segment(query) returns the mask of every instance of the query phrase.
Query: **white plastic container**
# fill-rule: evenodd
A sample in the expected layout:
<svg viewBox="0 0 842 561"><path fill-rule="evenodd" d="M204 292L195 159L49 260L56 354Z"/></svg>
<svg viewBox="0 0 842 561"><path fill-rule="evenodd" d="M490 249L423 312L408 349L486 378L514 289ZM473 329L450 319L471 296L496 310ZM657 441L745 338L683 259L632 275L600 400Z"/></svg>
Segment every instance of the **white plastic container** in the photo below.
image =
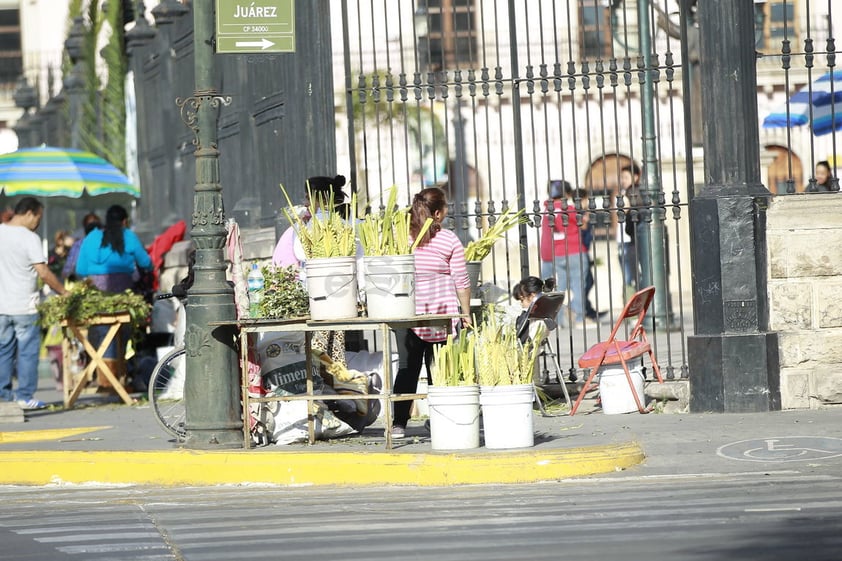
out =
<svg viewBox="0 0 842 561"><path fill-rule="evenodd" d="M604 414L620 414L639 411L622 365L613 365L609 367L602 367L599 372L599 391ZM643 391L644 379L642 362L629 364L629 369L636 393L640 401L641 405L645 407L645 397Z"/></svg>
<svg viewBox="0 0 842 561"><path fill-rule="evenodd" d="M367 303L368 317L374 319L384 319L405 318L414 316L416 312L415 305L415 260L414 255L398 255L394 256L364 256L365 272L365 290Z"/></svg>
<svg viewBox="0 0 842 561"><path fill-rule="evenodd" d="M431 446L433 450L454 450L473 449L479 447L479 417L480 413L479 394L479 386L431 386L427 388L431 429Z"/></svg>
<svg viewBox="0 0 842 561"><path fill-rule="evenodd" d="M534 388L532 384L517 385L480 386L480 399L485 447L491 449L507 449L532 447L534 443L534 427L533 412Z"/></svg>
<svg viewBox="0 0 842 561"><path fill-rule="evenodd" d="M310 309L310 316L312 320L328 320L353 318L358 316L357 304L358 298L357 269L355 257L309 258L305 263Z"/></svg>

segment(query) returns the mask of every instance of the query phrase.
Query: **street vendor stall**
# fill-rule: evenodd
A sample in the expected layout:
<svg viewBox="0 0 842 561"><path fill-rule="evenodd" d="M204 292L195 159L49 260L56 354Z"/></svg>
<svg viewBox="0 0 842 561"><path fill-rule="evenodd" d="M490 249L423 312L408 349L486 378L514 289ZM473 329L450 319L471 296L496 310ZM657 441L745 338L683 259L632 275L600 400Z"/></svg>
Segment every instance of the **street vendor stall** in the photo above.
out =
<svg viewBox="0 0 842 561"><path fill-rule="evenodd" d="M225 325L233 325L239 330L241 377L243 411L248 412L250 403L261 402L307 400L310 405L308 412L308 425L309 441L312 445L315 441L314 402L320 400L347 399L347 396L314 394L312 371L311 339L314 332L321 331L348 331L375 330L381 332L383 343L383 361L382 365L383 389L380 394L354 396L354 399L382 399L384 403L384 426L392 426L393 402L426 398L426 394L392 394L392 353L391 330L422 326L448 326L453 319L452 315L424 315L399 319L374 319L362 317L339 320L325 320L315 321L307 319L280 320L274 319L246 319L229 322L211 322L212 326ZM279 395L256 398L249 396L249 388L248 335L251 333L303 332L305 336L306 368L306 392L301 395ZM243 417L244 444L246 448L251 447L250 416L246 413ZM386 447L391 450L392 442L390 431L385 431Z"/></svg>

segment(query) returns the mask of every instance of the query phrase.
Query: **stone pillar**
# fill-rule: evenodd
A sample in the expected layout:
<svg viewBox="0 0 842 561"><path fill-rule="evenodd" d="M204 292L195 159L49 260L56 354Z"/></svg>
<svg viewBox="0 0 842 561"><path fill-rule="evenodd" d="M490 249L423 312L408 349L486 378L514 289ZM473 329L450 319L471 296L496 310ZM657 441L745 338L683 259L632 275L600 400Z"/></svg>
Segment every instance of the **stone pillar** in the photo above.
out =
<svg viewBox="0 0 842 561"><path fill-rule="evenodd" d="M698 189L690 205L694 286L693 290L695 334L688 339L692 411L750 412L780 409L778 334L770 331L767 289L766 211L770 193L761 183L754 40L754 33L734 31L754 28L754 4L752 0L707 0L699 3L702 98L704 113L705 184Z"/></svg>
<svg viewBox="0 0 842 561"><path fill-rule="evenodd" d="M16 107L23 109L23 114L15 124L14 129L18 137L18 141L19 147L27 147L35 145L37 132L31 111L37 104L37 94L32 86L29 85L25 76L21 76L17 82L15 91L13 97Z"/></svg>
<svg viewBox="0 0 842 561"><path fill-rule="evenodd" d="M64 89L67 93L69 106L70 148L81 148L81 127L83 98L85 93L85 81L84 76L83 49L85 30L84 18L77 16L74 21L64 45L73 65L72 69L65 77L63 83Z"/></svg>

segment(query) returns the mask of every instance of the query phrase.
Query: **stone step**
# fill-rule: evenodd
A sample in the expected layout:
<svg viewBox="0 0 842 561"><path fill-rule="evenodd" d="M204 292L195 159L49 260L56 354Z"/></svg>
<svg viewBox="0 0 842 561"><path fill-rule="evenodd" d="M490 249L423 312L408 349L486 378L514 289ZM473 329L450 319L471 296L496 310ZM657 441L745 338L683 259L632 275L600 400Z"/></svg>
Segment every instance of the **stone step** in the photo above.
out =
<svg viewBox="0 0 842 561"><path fill-rule="evenodd" d="M6 401L2 401L0 404L0 423L24 423L24 415L22 410L16 402Z"/></svg>

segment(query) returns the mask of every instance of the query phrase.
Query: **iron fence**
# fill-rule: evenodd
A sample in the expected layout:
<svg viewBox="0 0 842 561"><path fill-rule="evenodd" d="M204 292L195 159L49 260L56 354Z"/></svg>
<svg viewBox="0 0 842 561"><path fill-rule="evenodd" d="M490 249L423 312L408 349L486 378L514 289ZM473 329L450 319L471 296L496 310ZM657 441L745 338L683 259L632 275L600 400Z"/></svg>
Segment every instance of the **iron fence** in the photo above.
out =
<svg viewBox="0 0 842 561"><path fill-rule="evenodd" d="M836 45L834 32L842 23L842 10L837 3L800 0L770 0L755 5L759 113L763 123L760 135L761 144L766 150L766 186L774 193L780 195L839 191L838 173L842 160L837 159L838 131L842 118L837 116L842 110L842 73L836 72Z"/></svg>
<svg viewBox="0 0 842 561"><path fill-rule="evenodd" d="M681 26L691 24L673 13L673 2L533 2L450 0L370 2L343 3L343 61L348 132L346 157L362 199L374 206L382 202L384 189L397 184L406 199L425 186L438 185L448 193L450 225L465 243L480 236L508 207L525 208L530 222L508 235L482 264L483 300L512 305L511 288L524 276L556 276L570 303L561 319L566 328L555 331L555 343L564 368L575 373L575 359L591 344L607 336L632 287L655 284L664 296L652 311L653 341L667 378L688 376L684 337L693 319L689 301L689 241L686 208L692 182L692 145L681 78L688 73L682 65ZM540 259L541 221L554 220L558 214L565 229L572 220L594 239L584 253L569 249L573 258ZM570 214L546 207L551 181L566 180L573 189ZM639 186L626 193L621 184L623 167L640 167ZM585 293L595 321L575 321ZM624 248L639 265L623 275ZM628 221L637 243L623 246ZM593 288L587 287L589 270L593 277Z"/></svg>

